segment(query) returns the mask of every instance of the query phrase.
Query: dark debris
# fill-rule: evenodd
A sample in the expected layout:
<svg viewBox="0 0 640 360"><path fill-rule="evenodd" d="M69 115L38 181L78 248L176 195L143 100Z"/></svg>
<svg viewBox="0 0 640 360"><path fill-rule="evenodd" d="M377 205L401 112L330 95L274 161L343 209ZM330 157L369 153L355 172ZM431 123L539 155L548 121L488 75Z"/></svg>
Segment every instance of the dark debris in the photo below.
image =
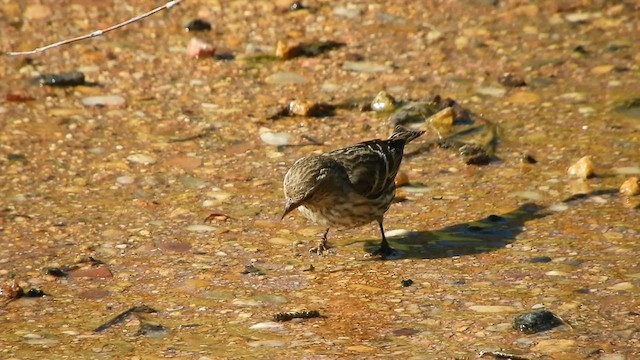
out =
<svg viewBox="0 0 640 360"><path fill-rule="evenodd" d="M321 317L320 313L316 309L311 311L292 312L284 313L278 313L273 316L273 320L277 322L284 322L289 321L296 318L302 318L304 319Z"/></svg>
<svg viewBox="0 0 640 360"><path fill-rule="evenodd" d="M157 313L156 310L146 305L136 306L132 307L125 311L119 314L110 320L97 327L92 331L99 333L104 331L114 326L123 322L132 315L136 315L142 313Z"/></svg>
<svg viewBox="0 0 640 360"><path fill-rule="evenodd" d="M77 71L70 72L57 74L42 74L34 78L31 80L43 86L64 87L78 86L87 84L85 81L85 77L84 73Z"/></svg>
<svg viewBox="0 0 640 360"><path fill-rule="evenodd" d="M185 30L189 32L207 31L211 31L212 27L210 23L202 19L197 18L192 20L185 26Z"/></svg>
<svg viewBox="0 0 640 360"><path fill-rule="evenodd" d="M514 318L513 325L515 329L526 334L532 334L548 330L564 324L564 323L561 319L551 312L547 310L537 310L532 312L521 314Z"/></svg>

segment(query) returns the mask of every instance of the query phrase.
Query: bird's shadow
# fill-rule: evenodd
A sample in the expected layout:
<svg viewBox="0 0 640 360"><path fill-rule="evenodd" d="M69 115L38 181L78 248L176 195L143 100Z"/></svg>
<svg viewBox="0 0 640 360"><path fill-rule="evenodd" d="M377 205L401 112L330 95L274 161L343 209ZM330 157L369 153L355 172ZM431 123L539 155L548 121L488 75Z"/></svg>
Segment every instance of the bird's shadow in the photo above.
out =
<svg viewBox="0 0 640 360"><path fill-rule="evenodd" d="M392 260L413 258L422 259L431 259L470 255L494 251L514 242L517 236L525 230L525 223L532 220L543 218L549 215L558 213L535 203L525 203L514 210L500 215L491 215L475 221L449 226L438 230L428 231L417 231L395 237L389 237L388 240L392 248L396 250L391 256L385 257L385 260ZM561 202L566 204L575 203L595 195L608 195L617 193L617 189L603 189L586 194L572 195ZM379 245L378 240L367 240L364 245L365 251L370 252L375 251Z"/></svg>

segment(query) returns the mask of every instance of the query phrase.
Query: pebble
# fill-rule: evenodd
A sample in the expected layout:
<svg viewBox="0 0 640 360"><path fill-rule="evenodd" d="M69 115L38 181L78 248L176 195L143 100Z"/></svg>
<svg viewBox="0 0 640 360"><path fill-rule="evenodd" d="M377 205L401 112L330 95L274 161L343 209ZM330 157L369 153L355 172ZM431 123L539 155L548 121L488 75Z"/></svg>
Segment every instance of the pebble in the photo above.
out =
<svg viewBox="0 0 640 360"><path fill-rule="evenodd" d="M118 184L124 185L128 185L131 184L135 182L135 178L127 175L128 176L121 176L115 179Z"/></svg>
<svg viewBox="0 0 640 360"><path fill-rule="evenodd" d="M263 306L263 303L254 299L234 299L232 302L233 305L241 307L256 307Z"/></svg>
<svg viewBox="0 0 640 360"><path fill-rule="evenodd" d="M634 196L640 194L640 179L637 177L632 177L628 179L621 185L619 192L627 196Z"/></svg>
<svg viewBox="0 0 640 360"><path fill-rule="evenodd" d="M203 179L197 178L190 176L181 176L179 179L180 183L186 187L196 189L200 189L210 185L211 184L207 181Z"/></svg>
<svg viewBox="0 0 640 360"><path fill-rule="evenodd" d="M611 354L604 354L598 358L600 359L598 360L625 360L626 358L627 357L623 354L613 353Z"/></svg>
<svg viewBox="0 0 640 360"><path fill-rule="evenodd" d="M197 38L192 38L189 42L187 46L186 52L187 56L194 58L198 58L211 57L215 54L216 48L211 44Z"/></svg>
<svg viewBox="0 0 640 360"><path fill-rule="evenodd" d="M350 71L364 73L374 73L383 72L391 70L391 67L386 65L373 62L361 61L348 61L343 64L342 68L345 70Z"/></svg>
<svg viewBox="0 0 640 360"><path fill-rule="evenodd" d="M571 93L566 93L559 96L558 97L559 100L565 101L571 103L581 103L586 102L588 96L584 93L574 92L569 92Z"/></svg>
<svg viewBox="0 0 640 360"><path fill-rule="evenodd" d="M83 72L77 71L73 71L71 72L55 74L43 74L38 77L37 78L40 84L43 85L58 87L64 87L84 85L85 83L85 76Z"/></svg>
<svg viewBox="0 0 640 360"><path fill-rule="evenodd" d="M362 345L353 345L355 346L350 346L345 349L349 351L364 353L362 352L371 352L379 350L375 347L368 346Z"/></svg>
<svg viewBox="0 0 640 360"><path fill-rule="evenodd" d="M149 155L143 154L134 154L127 156L127 158L126 158L129 162L141 164L146 165L154 164L157 161L155 157Z"/></svg>
<svg viewBox="0 0 640 360"><path fill-rule="evenodd" d="M95 267L80 268L69 272L69 276L73 278L84 278L101 279L112 278L113 274L106 265L100 265Z"/></svg>
<svg viewBox="0 0 640 360"><path fill-rule="evenodd" d="M262 126L259 130L259 135L261 140L265 143L269 145L277 146L281 146L288 145L292 136L290 134L282 132L274 132L270 129Z"/></svg>
<svg viewBox="0 0 640 360"><path fill-rule="evenodd" d="M624 175L631 175L640 174L640 166L630 166L628 167L617 167L612 169L613 172L617 174Z"/></svg>
<svg viewBox="0 0 640 360"><path fill-rule="evenodd" d="M618 291L630 290L634 288L634 287L633 283L629 282L622 282L609 287L608 288L608 289Z"/></svg>
<svg viewBox="0 0 640 360"><path fill-rule="evenodd" d="M380 112L386 112L394 110L396 101L391 95L384 91L380 91L373 99L370 106L373 111Z"/></svg>
<svg viewBox="0 0 640 360"><path fill-rule="evenodd" d="M267 321L269 322L263 322L255 324L249 327L249 329L256 330L279 330L284 328L283 324L271 321Z"/></svg>
<svg viewBox="0 0 640 360"><path fill-rule="evenodd" d="M507 89L500 87L482 87L476 89L476 93L487 96L498 97L503 97L506 93Z"/></svg>
<svg viewBox="0 0 640 360"><path fill-rule="evenodd" d="M202 19L193 19L185 26L185 30L189 32L204 31L209 31L213 28L212 27L210 23Z"/></svg>
<svg viewBox="0 0 640 360"><path fill-rule="evenodd" d="M577 112L583 115L589 115L594 113L595 111L595 109L591 107L586 106L582 107L579 107Z"/></svg>
<svg viewBox="0 0 640 360"><path fill-rule="evenodd" d="M186 156L177 156L167 160L166 163L168 165L180 168L184 170L190 171L200 167L202 163L202 159L196 157Z"/></svg>
<svg viewBox="0 0 640 360"><path fill-rule="evenodd" d="M551 276L565 276L568 274L565 272L554 270L544 273L546 274L544 275Z"/></svg>
<svg viewBox="0 0 640 360"><path fill-rule="evenodd" d="M563 324L563 322L553 313L547 310L536 310L528 313L521 314L515 317L513 321L513 328L526 334L532 334L549 330L554 328Z"/></svg>
<svg viewBox="0 0 640 360"><path fill-rule="evenodd" d="M525 80L521 77L515 74L506 72L499 76L498 81L500 84L506 87L521 87L526 86L526 84Z"/></svg>
<svg viewBox="0 0 640 360"><path fill-rule="evenodd" d="M474 305L469 307L469 309L477 312L484 313L493 313L508 312L512 312L517 311L517 309L511 306L493 305Z"/></svg>
<svg viewBox="0 0 640 360"><path fill-rule="evenodd" d="M206 225L194 224L186 227L186 230L194 232L211 232L216 230L217 228L212 226Z"/></svg>
<svg viewBox="0 0 640 360"><path fill-rule="evenodd" d="M276 72L266 77L265 82L269 84L281 85L298 84L302 84L307 82L307 80L304 76L291 72Z"/></svg>
<svg viewBox="0 0 640 360"><path fill-rule="evenodd" d="M513 326L509 323L499 323L501 324L492 325L485 328L487 331L496 332L504 332L510 330L512 327Z"/></svg>
<svg viewBox="0 0 640 360"><path fill-rule="evenodd" d="M321 103L317 102L300 100L294 100L289 103L288 111L290 115L306 116L313 117L319 117L323 116L328 115L333 111L333 106L325 103Z"/></svg>
<svg viewBox="0 0 640 360"><path fill-rule="evenodd" d="M344 17L353 19L354 18L358 17L362 14L362 10L356 5L351 3L349 3L344 6L337 6L333 8L333 14L340 17Z"/></svg>
<svg viewBox="0 0 640 360"><path fill-rule="evenodd" d="M268 238L268 243L276 245L290 245L294 242L293 241L288 239L276 237L274 237L269 239Z"/></svg>
<svg viewBox="0 0 640 360"><path fill-rule="evenodd" d="M36 338L32 339L29 339L24 341L24 343L32 345L51 345L59 343L59 341L54 339L44 338Z"/></svg>
<svg viewBox="0 0 640 360"><path fill-rule="evenodd" d="M611 72L616 67L613 65L601 65L599 66L593 67L590 71L592 74L597 75L607 74Z"/></svg>
<svg viewBox="0 0 640 360"><path fill-rule="evenodd" d="M530 349L535 352L548 353L556 353L565 352L570 350L574 348L576 344L576 340L560 339L556 340L552 339L550 340L542 340L540 341Z"/></svg>
<svg viewBox="0 0 640 360"><path fill-rule="evenodd" d="M24 18L28 20L37 20L46 19L50 17L52 12L51 8L44 5L35 4L27 6L24 12Z"/></svg>
<svg viewBox="0 0 640 360"><path fill-rule="evenodd" d="M408 236L411 232L405 229L397 229L393 230L385 231L385 237L389 237L387 238L393 237Z"/></svg>
<svg viewBox="0 0 640 360"><path fill-rule="evenodd" d="M285 342L277 340L259 340L257 341L252 341L247 343L248 346L253 347L281 347L285 345Z"/></svg>
<svg viewBox="0 0 640 360"><path fill-rule="evenodd" d="M586 22L595 18L601 17L603 15L599 12L590 13L584 12L573 12L575 13L570 13L566 15L565 14L565 19L570 22L574 23L581 22Z"/></svg>
<svg viewBox="0 0 640 360"><path fill-rule="evenodd" d="M395 183L396 187L400 187L411 184L410 183L409 178L406 172L402 171L399 171L397 175L396 174Z"/></svg>
<svg viewBox="0 0 640 360"><path fill-rule="evenodd" d="M119 95L103 95L101 96L90 96L82 98L81 103L85 106L121 106L125 104L125 98Z"/></svg>
<svg viewBox="0 0 640 360"><path fill-rule="evenodd" d="M573 177L584 179L594 176L594 166L590 156L584 156L579 160L568 168L568 174Z"/></svg>
<svg viewBox="0 0 640 360"><path fill-rule="evenodd" d="M427 121L430 124L439 131L439 134L442 135L450 133L454 123L454 116L452 107L446 107L430 117Z"/></svg>

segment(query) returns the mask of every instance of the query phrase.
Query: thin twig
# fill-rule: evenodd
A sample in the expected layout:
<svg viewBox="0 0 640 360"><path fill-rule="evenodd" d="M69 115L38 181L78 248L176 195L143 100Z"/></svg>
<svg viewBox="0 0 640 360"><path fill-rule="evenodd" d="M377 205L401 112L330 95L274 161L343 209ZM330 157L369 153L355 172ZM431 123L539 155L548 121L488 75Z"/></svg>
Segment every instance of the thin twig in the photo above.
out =
<svg viewBox="0 0 640 360"><path fill-rule="evenodd" d="M144 14L135 17L113 26L81 36L61 41L28 51L14 52L6 52L5 55L12 56L31 55L49 50L53 48L72 43L83 40L100 36L106 33L120 28L143 19L163 10L167 9L167 10L183 1L181 0L174 0L168 2L164 5L156 8Z"/></svg>

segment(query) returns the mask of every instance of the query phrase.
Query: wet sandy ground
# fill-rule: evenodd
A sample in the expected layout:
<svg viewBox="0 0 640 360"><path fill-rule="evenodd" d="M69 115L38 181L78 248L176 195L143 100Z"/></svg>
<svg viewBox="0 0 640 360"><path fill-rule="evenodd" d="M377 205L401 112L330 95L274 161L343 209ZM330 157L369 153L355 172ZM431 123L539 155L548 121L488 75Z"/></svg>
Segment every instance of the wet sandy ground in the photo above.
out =
<svg viewBox="0 0 640 360"><path fill-rule="evenodd" d="M331 359L336 358L475 358L480 351L500 350L534 359L632 359L640 357L639 196L627 198L616 191L625 180L640 173L640 121L636 103L640 81L639 11L634 1L607 2L441 1L422 4L400 1L307 2L311 9L289 12L285 1L188 2L109 35L29 57L0 57L0 281L43 290L49 296L13 300L0 309L0 358L273 358ZM329 117L286 117L269 121L271 110L296 99L332 103L369 100L382 89L403 101L440 95L456 99L463 107L500 126L496 160L485 166L467 165L452 151L432 147L407 158L402 168L414 185L397 192L405 200L393 205L384 220L392 245L401 251L398 259L384 261L363 256L380 240L376 225L330 233L331 254L321 257L306 252L323 231L297 214L279 221L282 208L281 181L288 167L299 157L390 134L388 116L342 108ZM82 1L33 3L4 1L0 3L0 50L29 49L110 25L150 9L147 2ZM568 325L528 336L511 328L515 315L542 307L561 317ZM271 58L278 40L293 44L320 39L344 42L346 46L312 57L299 57L284 61ZM36 86L26 81L34 75L81 70L95 86L57 88ZM185 54L188 41L195 36L214 45L221 56L194 60ZM586 180L569 178L567 168L585 155L593 156L596 176ZM140 304L155 309L98 333L92 330L122 312ZM279 148L261 142L260 127L290 134L292 146ZM318 310L322 318L272 322L275 313ZM185 33L183 25L199 16L213 23L211 32ZM125 103L114 106L85 106L83 98L118 95ZM505 87L497 81L507 71L525 80L525 87ZM410 153L437 136L432 131L409 146ZM66 278L45 274L47 266L70 270ZM522 164L522 154L531 154L538 164ZM323 145L311 145L302 135L318 139ZM575 194L588 194L567 203L561 202ZM366 62L355 70L345 64Z"/></svg>

